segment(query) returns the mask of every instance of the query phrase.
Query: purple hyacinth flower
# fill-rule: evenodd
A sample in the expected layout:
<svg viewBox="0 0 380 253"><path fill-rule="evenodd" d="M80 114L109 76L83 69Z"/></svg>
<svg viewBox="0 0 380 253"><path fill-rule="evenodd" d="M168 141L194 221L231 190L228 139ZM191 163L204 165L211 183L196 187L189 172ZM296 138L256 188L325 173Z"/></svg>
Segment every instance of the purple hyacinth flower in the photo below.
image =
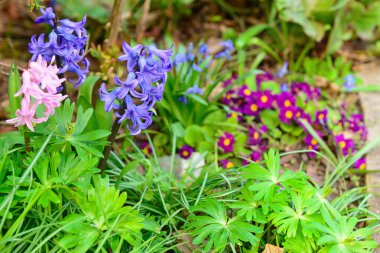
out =
<svg viewBox="0 0 380 253"><path fill-rule="evenodd" d="M210 53L210 49L209 48L206 44L202 43L199 48L198 52L203 58L207 58L208 57Z"/></svg>
<svg viewBox="0 0 380 253"><path fill-rule="evenodd" d="M283 65L281 67L275 74L274 76L281 79L289 72L288 69L288 65L289 65L288 61L285 61Z"/></svg>
<svg viewBox="0 0 380 253"><path fill-rule="evenodd" d="M201 95L203 92L204 91L200 88L199 88L198 84L194 84L193 86L187 89L185 93L188 94L197 94Z"/></svg>
<svg viewBox="0 0 380 253"><path fill-rule="evenodd" d="M286 83L282 83L280 86L280 90L283 92L288 92L289 90L288 84Z"/></svg>
<svg viewBox="0 0 380 253"><path fill-rule="evenodd" d="M297 108L293 106L289 106L291 107L280 107L279 119L284 123L286 124L290 124L296 116Z"/></svg>
<svg viewBox="0 0 380 253"><path fill-rule="evenodd" d="M123 50L125 54L119 57L118 58L119 61L127 61L127 70L129 71L133 71L134 68L137 64L138 63L139 57L143 48L144 47L140 44L137 45L133 47L131 47L128 43L124 42L123 41L122 46Z"/></svg>
<svg viewBox="0 0 380 253"><path fill-rule="evenodd" d="M343 155L345 156L349 154L354 152L355 150L355 144L353 140L351 139L346 139L342 133L334 138L336 143L342 152Z"/></svg>
<svg viewBox="0 0 380 253"><path fill-rule="evenodd" d="M367 158L363 157L359 159L354 163L354 168L362 170L365 170L366 168L366 159Z"/></svg>
<svg viewBox="0 0 380 253"><path fill-rule="evenodd" d="M220 164L223 169L227 169L231 168L235 166L232 162L226 159L222 159L221 161L220 159Z"/></svg>
<svg viewBox="0 0 380 253"><path fill-rule="evenodd" d="M223 152L227 153L232 152L234 147L235 139L233 135L227 132L224 132L223 136L220 137L218 143L218 147L222 149L223 151Z"/></svg>
<svg viewBox="0 0 380 253"><path fill-rule="evenodd" d="M288 107L295 106L296 100L294 96L291 93L287 92L281 92L277 97L277 105L280 107Z"/></svg>
<svg viewBox="0 0 380 253"><path fill-rule="evenodd" d="M347 91L351 91L356 87L355 82L356 84L356 78L351 74L349 74L344 77L345 82L344 80L344 86L346 90Z"/></svg>
<svg viewBox="0 0 380 253"><path fill-rule="evenodd" d="M35 21L37 23L47 23L51 26L53 27L54 26L54 22L53 21L55 18L55 14L52 7L48 7L45 11L43 8L40 8L40 11L42 15L36 18Z"/></svg>
<svg viewBox="0 0 380 253"><path fill-rule="evenodd" d="M119 109L120 105L116 103L115 102L116 99L118 95L119 89L119 88L114 89L112 92L108 92L106 88L106 84L104 82L101 86L101 87L99 90L99 94L101 101L103 101L105 104L105 109L108 113L109 112L113 109Z"/></svg>
<svg viewBox="0 0 380 253"><path fill-rule="evenodd" d="M213 56L217 59L220 58L224 58L229 60L231 59L231 55L234 50L234 46L231 40L228 40L220 43L224 48L218 53Z"/></svg>
<svg viewBox="0 0 380 253"><path fill-rule="evenodd" d="M186 96L180 96L178 99L178 101L184 103L186 106L188 104L188 100L187 100Z"/></svg>
<svg viewBox="0 0 380 253"><path fill-rule="evenodd" d="M318 124L322 124L322 125L326 123L327 121L328 114L328 110L326 109L322 109L324 110L317 111L316 114L315 123Z"/></svg>
<svg viewBox="0 0 380 253"><path fill-rule="evenodd" d="M127 123L127 127L131 134L131 135L135 135L140 134L141 130L145 129L152 123L152 119L151 117L153 113L152 112L148 110L147 105L144 103L139 105L135 105L133 100L131 96L130 97L129 95L125 97L124 102L126 106L126 107L125 111L121 114L117 111L116 116L121 119L119 119L119 124L126 120L128 121Z"/></svg>
<svg viewBox="0 0 380 253"><path fill-rule="evenodd" d="M249 128L248 131L248 138L249 136L248 143L250 145L254 145L261 144L262 140L262 136L260 132L257 130L253 128Z"/></svg>
<svg viewBox="0 0 380 253"><path fill-rule="evenodd" d="M257 92L257 104L260 109L264 108L268 109L271 108L274 100L274 98L271 92L272 91L267 90L262 92Z"/></svg>
<svg viewBox="0 0 380 253"><path fill-rule="evenodd" d="M187 159L191 156L194 151L194 148L190 146L186 145L185 145L180 149L179 154L182 158Z"/></svg>

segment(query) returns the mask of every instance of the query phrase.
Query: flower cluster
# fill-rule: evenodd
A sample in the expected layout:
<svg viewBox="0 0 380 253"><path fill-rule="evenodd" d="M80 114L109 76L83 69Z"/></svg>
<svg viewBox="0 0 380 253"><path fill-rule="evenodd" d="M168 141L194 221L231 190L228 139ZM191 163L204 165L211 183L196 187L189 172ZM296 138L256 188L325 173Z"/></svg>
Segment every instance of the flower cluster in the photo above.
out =
<svg viewBox="0 0 380 253"><path fill-rule="evenodd" d="M117 75L114 80L117 86L116 88L109 92L104 82L99 90L100 98L105 104L106 111L110 111L113 109L118 109L116 115L119 119L119 124L127 120L127 127L132 135L139 134L142 129L146 129L152 122L152 108L156 102L162 100L165 84L167 77L167 72L171 70L172 66L170 58L172 54L172 48L165 50L158 49L154 46L144 46L140 44L133 47L123 41L123 50L125 54L119 57L118 60L127 62L127 66L128 74L125 80L121 80Z"/></svg>
<svg viewBox="0 0 380 253"><path fill-rule="evenodd" d="M21 108L16 111L16 118L7 120L7 123L14 124L17 126L25 125L32 131L34 131L33 123L39 123L47 121L48 117L54 114L55 108L60 106L61 101L67 97L57 92L58 88L64 80L58 77L58 70L57 66L52 64L54 60L54 56L52 57L52 61L49 66L46 61L41 56L38 56L36 61L31 61L29 64L29 68L22 73L22 85L19 91L14 96L23 96L21 103ZM37 117L36 112L38 105L43 105L45 109L43 116Z"/></svg>
<svg viewBox="0 0 380 253"><path fill-rule="evenodd" d="M220 100L221 103L229 106L230 110L226 116L236 118L239 123L245 125L248 130L248 138L247 145L252 153L248 155L247 159L255 161L260 161L262 153L266 151L268 143L267 126L262 122L261 113L268 110L276 112L282 125L287 126L292 129L298 128L302 128L306 131L305 127L301 122L302 119L312 125L320 137L327 139L332 135L339 152L344 156L354 153L358 143L366 140L367 133L362 114L354 114L347 118L344 113L336 122L331 122L328 109L314 110L310 108L318 108L319 101L321 97L321 90L310 85L304 82L282 83L279 91L265 90L262 89L262 84L267 81L282 81L287 72L287 63L273 76L268 72L256 75L256 89L252 89L247 85L243 85L239 87L232 87ZM318 142L311 134L306 134L303 140L308 150L318 150L319 146ZM365 168L365 157L355 163L354 167L359 168ZM235 75L223 83L226 88L238 77ZM218 143L224 152L230 152L224 148L221 138ZM331 125L340 126L341 130L331 130ZM352 82L351 77L346 77L346 83ZM359 137L359 139L347 138L354 135ZM316 153L309 153L309 157L314 157ZM347 132L352 133L345 136ZM302 100L302 103L296 100Z"/></svg>
<svg viewBox="0 0 380 253"><path fill-rule="evenodd" d="M42 55L43 59L49 62L55 57L59 68L59 73L70 72L76 74L77 78L75 79L68 79L77 87L83 83L89 71L89 62L85 57L85 47L88 39L86 30L84 28L86 17L84 17L82 21L78 22L69 21L69 19L57 20L52 8L50 7L45 10L41 9L42 16L36 18L35 23L47 23L53 28L48 37L48 41L45 42L45 33L38 36L34 35L29 44L29 51L32 55L32 61L36 60L39 55Z"/></svg>

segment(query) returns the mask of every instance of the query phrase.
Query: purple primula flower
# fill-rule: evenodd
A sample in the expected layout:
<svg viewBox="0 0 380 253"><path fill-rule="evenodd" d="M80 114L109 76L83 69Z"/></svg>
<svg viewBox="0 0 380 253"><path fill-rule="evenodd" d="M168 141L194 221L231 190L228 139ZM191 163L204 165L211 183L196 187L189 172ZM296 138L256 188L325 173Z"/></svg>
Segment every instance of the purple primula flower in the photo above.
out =
<svg viewBox="0 0 380 253"><path fill-rule="evenodd" d="M220 165L221 165L223 169L227 169L231 168L235 166L232 162L226 159L222 159L221 161L220 159Z"/></svg>
<svg viewBox="0 0 380 253"><path fill-rule="evenodd" d="M307 147L308 150L311 150L318 151L319 147L319 143L318 142L311 134L307 134L304 139L304 142ZM312 152L309 152L308 155L313 158L317 155L316 154ZM321 133L317 132L320 137L322 137Z"/></svg>
<svg viewBox="0 0 380 253"><path fill-rule="evenodd" d="M349 74L344 77L345 82L344 80L344 86L346 90L346 91L350 91L354 89L356 85L355 86L356 78L351 74Z"/></svg>
<svg viewBox="0 0 380 253"><path fill-rule="evenodd" d="M264 72L264 73L256 75L255 78L256 82L257 90L260 90L261 84L262 82L274 80L273 76L268 72Z"/></svg>
<svg viewBox="0 0 380 253"><path fill-rule="evenodd" d="M255 99L251 98L253 99L249 99L244 105L243 110L242 112L247 115L252 116L257 116L259 113L260 112L258 104Z"/></svg>
<svg viewBox="0 0 380 253"><path fill-rule="evenodd" d="M227 132L224 132L224 135L220 137L218 143L218 147L222 149L223 151L223 152L227 153L232 152L234 147L235 139L233 135Z"/></svg>
<svg viewBox="0 0 380 253"><path fill-rule="evenodd" d="M342 133L334 138L336 143L342 152L343 155L345 156L349 154L354 152L355 150L355 144L353 140L351 139L346 139Z"/></svg>
<svg viewBox="0 0 380 253"><path fill-rule="evenodd" d="M112 91L113 92L108 92L106 88L106 84L104 82L101 86L101 87L99 90L100 99L105 103L105 109L108 113L109 112L113 109L119 109L120 105L115 103L115 99L117 98L119 91L120 88L117 88Z"/></svg>
<svg viewBox="0 0 380 253"><path fill-rule="evenodd" d="M141 148L143 152L143 153L147 155L151 155L152 153L152 149L149 143L150 142L144 141L141 145L140 149Z"/></svg>
<svg viewBox="0 0 380 253"><path fill-rule="evenodd" d="M232 105L237 96L236 95L235 91L234 90L230 90L228 91L227 91L225 95L221 100L222 103L226 105Z"/></svg>
<svg viewBox="0 0 380 253"><path fill-rule="evenodd" d="M287 92L282 92L276 97L277 99L277 105L280 107L288 107L295 106L296 100L294 96L291 93Z"/></svg>
<svg viewBox="0 0 380 253"><path fill-rule="evenodd" d="M262 140L262 136L260 132L252 127L248 129L248 138L249 136L248 143L250 145L254 145L261 144Z"/></svg>
<svg viewBox="0 0 380 253"><path fill-rule="evenodd" d="M292 83L291 86L291 92L293 95L297 95L301 92L305 94L308 98L309 99L319 99L321 94L320 89L318 88L313 88L308 84L304 82L300 82L298 83Z"/></svg>
<svg viewBox="0 0 380 253"><path fill-rule="evenodd" d="M55 18L55 14L52 7L48 7L45 11L43 8L40 8L40 11L42 15L36 18L35 21L37 23L47 23L51 26L53 27L54 26L54 22L53 21Z"/></svg>
<svg viewBox="0 0 380 253"><path fill-rule="evenodd" d="M347 120L349 124L351 130L355 132L359 131L364 124L363 121L363 115L361 114L353 114L350 119Z"/></svg>
<svg viewBox="0 0 380 253"><path fill-rule="evenodd" d="M234 48L233 44L231 40L226 40L228 41L221 42L221 44L224 48L218 53L213 56L217 59L220 58L224 58L230 60L231 58L231 54L233 53L234 49Z"/></svg>
<svg viewBox="0 0 380 253"><path fill-rule="evenodd" d="M179 154L182 158L187 159L191 156L194 151L194 148L190 146L186 145L185 145L180 149Z"/></svg>
<svg viewBox="0 0 380 253"><path fill-rule="evenodd" d="M241 114L237 112L231 112L233 113L228 113L227 116L227 118L235 118L237 121L238 122L242 121L243 118Z"/></svg>
<svg viewBox="0 0 380 253"><path fill-rule="evenodd" d="M246 99L251 98L254 96L254 92L252 90L251 91L247 85L243 85L243 86L239 88L238 92L238 96Z"/></svg>
<svg viewBox="0 0 380 253"><path fill-rule="evenodd" d="M250 163L250 161L256 162L260 162L261 159L262 161L262 152L257 150L254 150L247 158L242 161L242 165L246 165Z"/></svg>
<svg viewBox="0 0 380 253"><path fill-rule="evenodd" d="M293 119L295 119L297 111L297 108L293 106L289 106L291 107L280 107L279 119L284 123L286 124L290 124L291 123Z"/></svg>
<svg viewBox="0 0 380 253"><path fill-rule="evenodd" d="M283 65L281 67L275 74L274 76L281 79L289 72L288 69L288 65L289 65L288 61L285 61Z"/></svg>
<svg viewBox="0 0 380 253"><path fill-rule="evenodd" d="M354 168L362 170L365 170L366 168L366 159L367 158L363 157L359 159L354 163Z"/></svg>
<svg viewBox="0 0 380 253"><path fill-rule="evenodd" d="M89 71L89 62L85 57L85 47L87 43L87 33L84 27L86 20L85 16L81 22L73 22L67 19L59 20L54 25L55 15L51 8L47 8L46 11L42 10L41 11L43 15L37 18L36 22L41 23L46 22L53 26L53 30L49 33L49 39L46 43L44 34L42 34L37 39L36 35L32 36L31 41L29 44L29 51L32 55L32 61L36 59L38 55L42 55L43 59L49 62L55 57L58 63L59 73L70 72L76 74L77 78L75 79L69 79L69 81L77 87L83 83Z"/></svg>
<svg viewBox="0 0 380 253"><path fill-rule="evenodd" d="M274 100L274 98L271 92L272 91L267 90L262 92L257 92L257 104L260 109L264 108L268 109L271 108Z"/></svg>
<svg viewBox="0 0 380 253"><path fill-rule="evenodd" d="M327 109L324 109L316 112L315 124L322 124L320 125L326 124L327 121L328 111Z"/></svg>
<svg viewBox="0 0 380 253"><path fill-rule="evenodd" d="M231 85L233 81L234 82L237 78L237 75L235 74L233 74L230 78L225 81L224 80L223 86L226 87Z"/></svg>
<svg viewBox="0 0 380 253"><path fill-rule="evenodd" d="M263 133L267 133L268 132L268 128L264 123L260 128L260 129Z"/></svg>

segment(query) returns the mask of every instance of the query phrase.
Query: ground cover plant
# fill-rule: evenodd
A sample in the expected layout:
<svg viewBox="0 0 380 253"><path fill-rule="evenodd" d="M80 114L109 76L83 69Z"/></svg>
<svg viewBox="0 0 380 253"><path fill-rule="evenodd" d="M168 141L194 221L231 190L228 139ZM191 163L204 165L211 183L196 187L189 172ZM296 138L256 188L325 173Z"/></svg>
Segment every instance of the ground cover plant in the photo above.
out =
<svg viewBox="0 0 380 253"><path fill-rule="evenodd" d="M365 90L377 91L376 86L363 87L349 60L343 56L315 57L311 43L297 60L277 54L284 46L294 53L300 50L286 43L273 49L267 45L270 41L256 25L244 32L212 43L205 38L179 44L171 34L157 41L148 38L145 24L150 7L161 14L165 8L179 11L175 17L164 16L161 23L173 25L167 30L173 32L182 15L195 15L190 11L184 11L183 6L193 5L195 1L130 1L115 0L113 5L106 1L100 6L89 1L81 7L72 1L29 1L30 12L38 32L28 38L28 62L23 69L14 63L10 65L7 83L8 96L6 124L13 129L0 134L0 252L304 252L373 252L379 245L371 236L379 232L379 215L369 209L368 200L371 196L361 176L367 173L365 155L380 143L380 139L367 143L367 131L356 93ZM293 14L295 7L283 1L274 1L258 8L273 11L270 31L279 24L278 35L297 24L312 38L309 26L318 27L332 13L366 8L375 13L376 3L349 1L331 6L327 4L309 12L305 24L291 18L306 15L303 10ZM118 36L125 10L135 12L142 17L132 38ZM242 9L230 8L228 1L217 1L217 5L233 16ZM371 18L366 28L354 25L355 32L374 30L376 25ZM329 9L324 19L312 16ZM111 23L103 28L93 24L106 23L109 17ZM112 14L108 13L107 4L113 7ZM104 36L101 29L109 29Z"/></svg>

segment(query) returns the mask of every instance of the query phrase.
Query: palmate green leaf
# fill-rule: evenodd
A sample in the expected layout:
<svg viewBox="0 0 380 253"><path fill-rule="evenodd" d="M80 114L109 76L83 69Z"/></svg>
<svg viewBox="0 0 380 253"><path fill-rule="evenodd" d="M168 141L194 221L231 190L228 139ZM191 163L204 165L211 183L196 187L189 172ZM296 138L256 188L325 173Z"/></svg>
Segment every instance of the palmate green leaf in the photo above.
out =
<svg viewBox="0 0 380 253"><path fill-rule="evenodd" d="M287 251L287 252L300 253L312 253L316 252L317 248L316 241L312 238L307 237L303 236L300 232L294 237L286 237L284 242L282 244Z"/></svg>
<svg viewBox="0 0 380 253"><path fill-rule="evenodd" d="M323 225L320 223L315 224L315 227L325 234L317 240L317 244L322 247L320 251L321 253L340 252L370 253L375 248L379 245L370 237L372 233L369 228L363 228L355 229L358 222L358 218L354 217L349 218L344 216L339 217L341 218L333 219L327 219L327 225Z"/></svg>
<svg viewBox="0 0 380 253"><path fill-rule="evenodd" d="M203 247L204 251L207 252L213 247L215 252L224 252L225 247L229 244L233 247L237 245L242 245L242 242L248 242L253 246L258 245L259 240L253 233L262 233L261 229L249 223L243 221L243 217L239 216L231 218L227 217L226 209L223 204L213 199L208 198L190 210L194 213L188 217L189 221L186 226L192 237L195 237L193 241L194 244L202 244L207 239L207 243ZM194 212L201 212L205 215L196 215Z"/></svg>

